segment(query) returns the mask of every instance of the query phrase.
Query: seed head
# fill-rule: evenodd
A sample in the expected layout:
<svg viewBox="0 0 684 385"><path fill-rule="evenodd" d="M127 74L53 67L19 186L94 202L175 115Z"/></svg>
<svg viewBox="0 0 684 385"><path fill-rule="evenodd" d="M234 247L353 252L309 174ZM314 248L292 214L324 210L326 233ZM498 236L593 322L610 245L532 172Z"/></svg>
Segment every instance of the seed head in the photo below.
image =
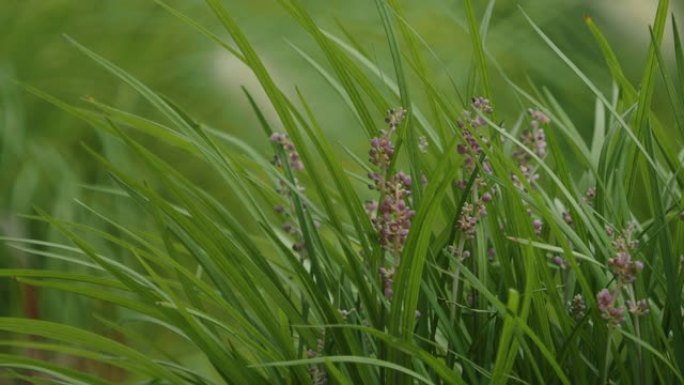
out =
<svg viewBox="0 0 684 385"><path fill-rule="evenodd" d="M640 316L648 313L649 309L648 301L645 299L641 299L637 301L630 300L626 302L627 304L628 311L632 314L636 316Z"/></svg>
<svg viewBox="0 0 684 385"><path fill-rule="evenodd" d="M395 128L401 124L405 118L407 111L402 107L396 107L388 110L387 115L385 121L389 126L391 130Z"/></svg>
<svg viewBox="0 0 684 385"><path fill-rule="evenodd" d="M569 226L572 226L573 224L573 219L571 213L568 211L566 211L562 213L563 219Z"/></svg>
<svg viewBox="0 0 684 385"><path fill-rule="evenodd" d="M295 171L300 171L304 170L304 166L297 151L295 150L295 146L286 133L281 133L275 132L270 136L270 141L279 145L283 148L287 156L290 167ZM277 168L282 166L280 159L277 155L273 158L272 162Z"/></svg>
<svg viewBox="0 0 684 385"><path fill-rule="evenodd" d="M571 317L576 320L583 318L586 313L586 303L584 297L580 294L576 294L573 298L568 305L568 310Z"/></svg>
<svg viewBox="0 0 684 385"><path fill-rule="evenodd" d="M493 111L489 100L483 97L474 97L473 99L472 97L471 105L473 109L478 110L486 114L491 114Z"/></svg>
<svg viewBox="0 0 684 385"><path fill-rule="evenodd" d="M420 136L419 139L418 146L420 151L424 153L428 151L427 150L429 145L429 143L426 137L424 136Z"/></svg>
<svg viewBox="0 0 684 385"><path fill-rule="evenodd" d="M587 190L584 198L587 203L590 203L595 199L596 195L596 189L593 187L591 187L587 189Z"/></svg>
<svg viewBox="0 0 684 385"><path fill-rule="evenodd" d="M539 110L531 108L527 110L530 115L532 120L537 122L541 124L549 124L550 120L546 114Z"/></svg>

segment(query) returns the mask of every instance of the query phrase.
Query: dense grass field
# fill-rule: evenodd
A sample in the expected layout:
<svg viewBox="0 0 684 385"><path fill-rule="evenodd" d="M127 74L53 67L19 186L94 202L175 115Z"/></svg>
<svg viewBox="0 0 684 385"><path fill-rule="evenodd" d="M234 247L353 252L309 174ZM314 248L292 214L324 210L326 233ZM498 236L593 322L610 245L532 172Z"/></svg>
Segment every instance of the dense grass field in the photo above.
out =
<svg viewBox="0 0 684 385"><path fill-rule="evenodd" d="M0 384L671 384L684 383L684 171L684 59L677 5L667 1L582 2L494 1L221 1L103 1L97 4L58 0L47 2L4 1L0 5L0 230Z"/></svg>

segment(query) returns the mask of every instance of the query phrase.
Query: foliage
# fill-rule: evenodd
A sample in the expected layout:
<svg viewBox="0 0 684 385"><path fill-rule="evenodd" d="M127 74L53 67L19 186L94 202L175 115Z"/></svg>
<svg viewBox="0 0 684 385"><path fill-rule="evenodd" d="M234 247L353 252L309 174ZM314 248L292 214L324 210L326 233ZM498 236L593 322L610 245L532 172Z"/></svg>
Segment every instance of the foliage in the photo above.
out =
<svg viewBox="0 0 684 385"><path fill-rule="evenodd" d="M528 17L530 27L596 97L593 137L588 144L579 133L573 119L549 90L532 86L526 89L508 78L484 44L494 2L479 16L471 0L464 3L475 63L462 100L453 100L440 92L424 62L431 59L429 46L409 25L396 1L375 0L393 64L393 73L382 71L350 35L342 37L320 28L298 0L278 0L282 6L315 40L327 62L294 48L340 97L367 142L368 159L339 146L325 135L324 122L300 88L292 95L278 85L231 12L218 0L205 0L232 39L227 40L160 0L158 5L248 65L265 91L268 107L244 90L272 154L255 149L237 137L199 123L186 111L110 61L68 37L74 47L140 94L160 118L151 119L89 98L86 108L68 103L27 85L26 90L84 121L127 148L142 173L84 146L98 165L110 174L112 182L95 188L116 203L113 209L79 203L90 216L87 223L60 218L38 208L33 219L60 231L62 241L4 237L7 242L33 255L64 261L70 269L2 268L0 275L36 287L64 291L113 305L120 310L116 319L99 317L107 336L54 321L1 317L2 344L14 350L0 357L8 376L37 383L104 384L125 381L133 383L207 384L546 383L581 384L608 383L640 384L684 382L684 326L682 310L684 235L683 218L684 58L679 39L675 39L675 77L660 50L670 2L660 0L640 86L631 85L602 31L590 18L585 19L609 67L614 92L608 96ZM675 129L651 109L653 92L658 77L665 86ZM494 75L504 78L517 96L518 104L501 109L490 81ZM221 189L207 189L183 163L212 176ZM176 346L200 354L202 363L178 360L173 353ZM133 222L115 214L120 205L136 211ZM80 369L59 361L65 357L78 359ZM118 376L102 376L104 365ZM673 16L674 37L680 36ZM274 109L275 120L263 111Z"/></svg>

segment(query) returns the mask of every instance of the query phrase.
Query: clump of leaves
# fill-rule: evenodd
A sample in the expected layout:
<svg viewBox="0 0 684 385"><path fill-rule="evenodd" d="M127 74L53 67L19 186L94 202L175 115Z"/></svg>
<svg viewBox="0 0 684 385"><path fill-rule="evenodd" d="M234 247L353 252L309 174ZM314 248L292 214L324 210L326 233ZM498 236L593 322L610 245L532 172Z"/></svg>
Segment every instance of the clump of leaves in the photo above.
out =
<svg viewBox="0 0 684 385"><path fill-rule="evenodd" d="M22 353L40 350L40 357L74 357L119 368L130 382L193 384L411 384L521 383L607 384L681 383L684 364L684 326L681 309L684 230L681 225L684 64L680 41L675 39L677 82L670 74L659 52L669 2L659 1L647 63L639 90L628 82L599 28L586 19L603 52L618 92L610 99L530 20L531 27L597 97L594 139L587 144L549 90L529 92L509 81L520 100L519 117L501 117L489 85L490 59L481 40L492 6L478 24L471 1L465 1L468 24L476 55L468 101L450 100L434 88L423 65L421 38L404 22L399 7L376 1L392 54L394 74L385 73L351 43L319 28L298 2L281 1L282 6L316 39L329 65L304 56L341 96L367 138L368 161L350 151L342 152L326 137L302 90L294 100L279 88L229 11L217 0L206 0L233 40L226 41L160 0L159 5L229 51L253 70L278 118L276 131L250 93L245 93L275 154L262 154L234 136L206 126L114 64L72 40L75 47L137 91L164 117L156 123L93 100L88 108L76 107L32 88L28 90L122 141L155 180L152 184L89 149L93 157L110 173L116 195L140 209L135 225L119 222L102 208L83 206L102 220L102 227L81 225L54 218L39 210L37 218L57 228L71 244L26 239L12 241L37 255L65 260L74 271L4 269L0 274L34 286L57 289L100 300L121 308L118 319L101 319L119 337L111 338L72 326L41 320L0 317L0 329L13 334L2 343L15 349L0 360L11 377L58 383L105 384L112 380ZM214 176L222 186L220 194L208 190L147 144L150 138L179 150ZM650 108L656 75L663 77L678 132L668 128ZM176 345L199 356L205 364L190 365L165 347ZM423 89L428 109L408 92ZM381 111L398 104L387 115L383 124ZM411 66L417 85L403 69ZM370 186L375 196L363 203ZM107 253L112 246L125 257ZM378 89L376 75L388 88Z"/></svg>

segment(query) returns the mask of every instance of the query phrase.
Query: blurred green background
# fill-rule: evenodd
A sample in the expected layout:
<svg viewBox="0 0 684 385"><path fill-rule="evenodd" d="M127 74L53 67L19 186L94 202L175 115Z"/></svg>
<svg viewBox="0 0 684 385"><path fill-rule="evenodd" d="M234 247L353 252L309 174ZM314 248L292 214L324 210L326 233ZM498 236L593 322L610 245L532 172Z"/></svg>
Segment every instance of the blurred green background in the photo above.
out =
<svg viewBox="0 0 684 385"><path fill-rule="evenodd" d="M135 170L134 162L117 142L97 132L75 118L24 91L15 81L30 85L74 104L87 96L125 110L156 118L141 98L73 48L63 37L64 33L118 65L175 102L201 122L241 137L258 148L266 149L266 142L240 88L243 84L259 98L263 98L251 73L235 58L148 0L0 0L0 219L0 232L6 237L59 239L47 225L22 219L17 214L31 214L35 205L60 218L87 223L94 219L73 200L96 201L122 218L135 219L133 208L86 187L108 180L79 143L87 143L126 169ZM609 77L599 51L582 18L590 14L609 38L625 67L627 76L637 84L649 40L648 27L655 12L656 0L621 0L619 10L613 0L502 0L496 2L487 39L488 50L512 80L527 89L530 82L552 91L585 135L591 135L594 101L591 94L529 27L518 5L608 94L610 90ZM226 5L231 9L281 87L287 92L294 92L295 85L302 89L329 135L361 153L366 152L365 138L345 106L320 75L297 54L290 44L296 45L321 62L326 62L312 41L274 0L225 0ZM463 90L472 64L470 43L461 1L431 0L400 0L408 21L438 55L427 60L437 86L460 103L449 83L450 76ZM383 69L391 68L388 50L373 0L308 0L304 2L319 24L341 37L346 30ZM45 292L38 293L7 280L0 281L0 315L27 315L79 324L96 307L99 313L112 311L82 299ZM201 0L168 1L219 35L227 36ZM16 267L60 263L37 258L13 247L0 246L0 265ZM503 78L494 74L495 103L504 116L514 120L519 107ZM178 158L178 167L186 170L194 165ZM211 189L211 179L202 180L202 170L195 170L199 179ZM488 2L476 2L481 16ZM655 97L656 107L663 91L659 88Z"/></svg>

